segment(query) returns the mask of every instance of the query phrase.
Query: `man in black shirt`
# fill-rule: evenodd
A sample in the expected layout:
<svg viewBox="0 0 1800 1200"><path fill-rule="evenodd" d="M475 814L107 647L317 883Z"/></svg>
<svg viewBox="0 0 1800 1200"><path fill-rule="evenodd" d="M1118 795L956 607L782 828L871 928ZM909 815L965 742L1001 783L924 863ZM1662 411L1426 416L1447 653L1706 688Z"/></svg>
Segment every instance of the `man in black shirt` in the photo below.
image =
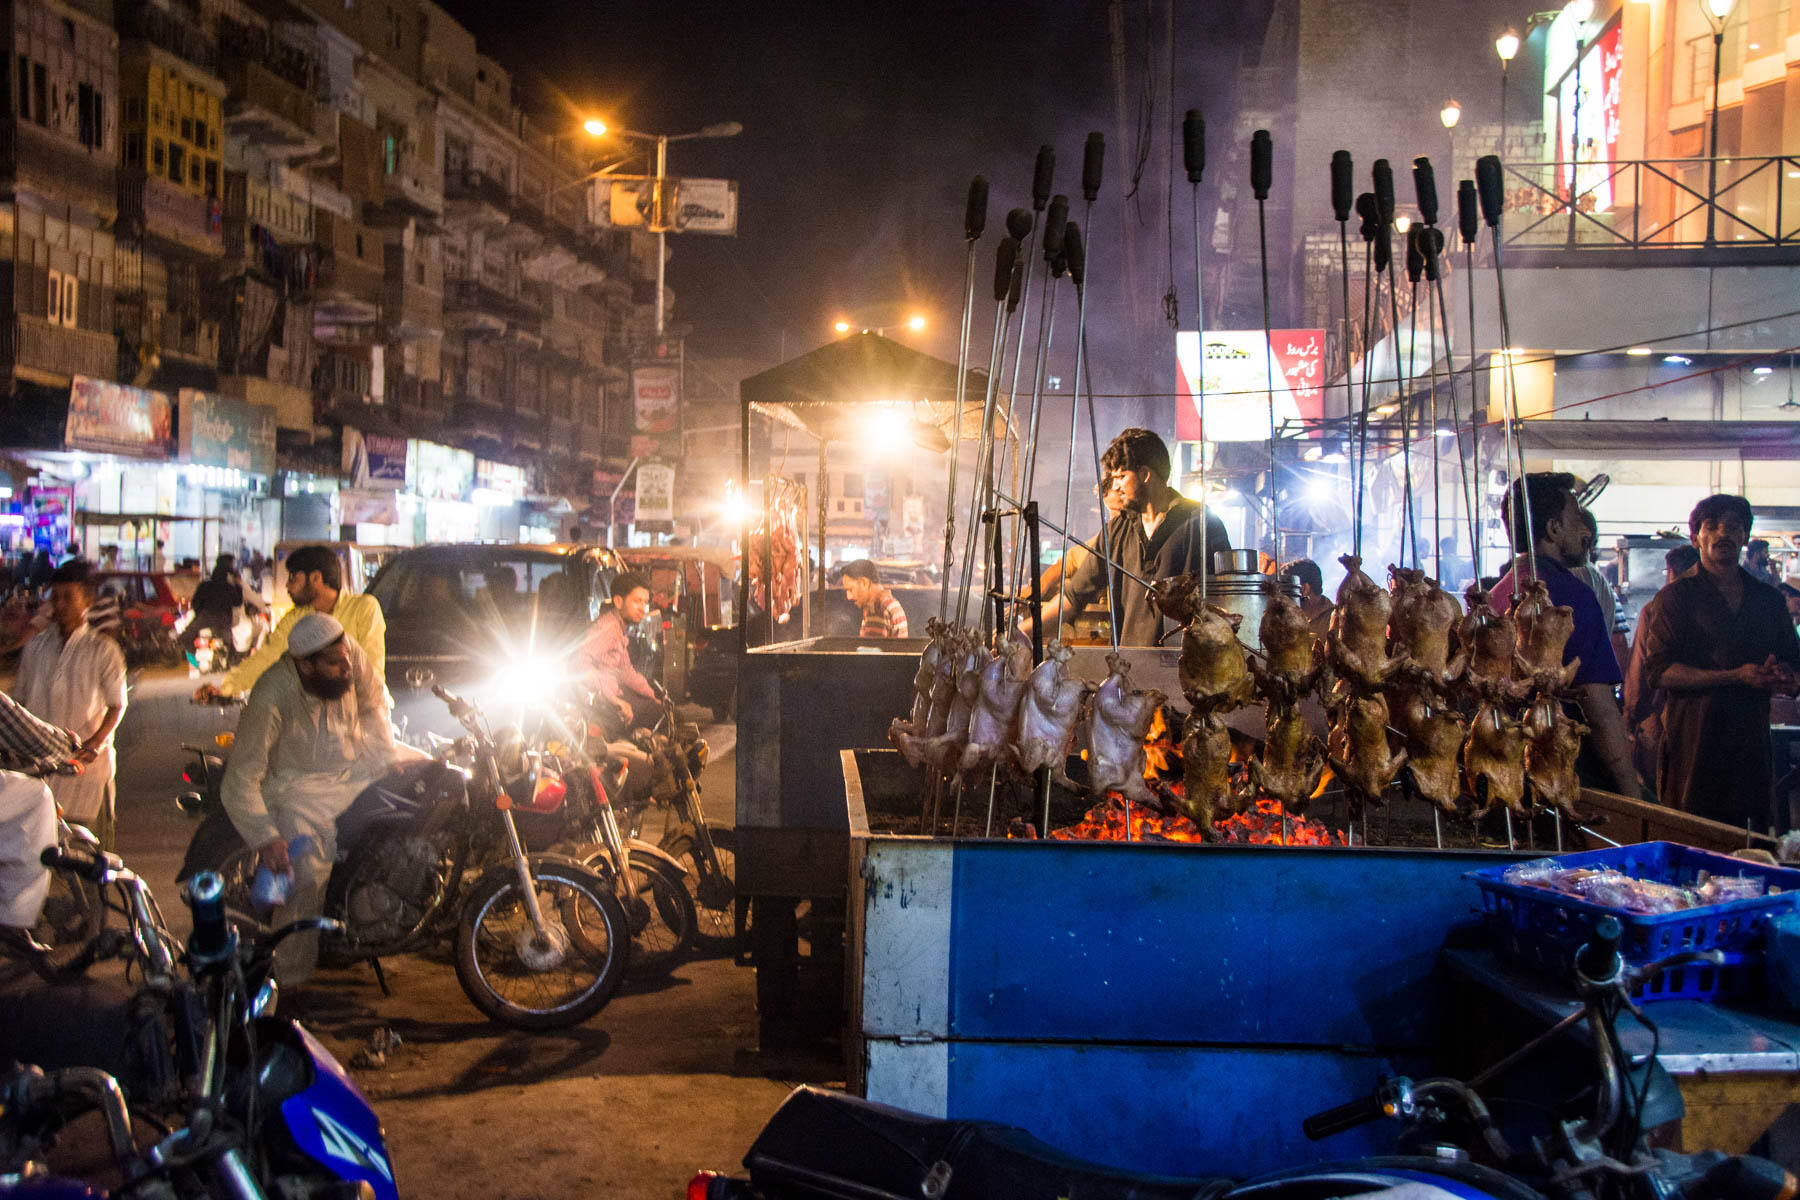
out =
<svg viewBox="0 0 1800 1200"><path fill-rule="evenodd" d="M1167 447L1159 436L1148 429L1130 428L1116 436L1101 459L1103 482L1122 507L1107 525L1104 537L1089 544L1112 559L1112 565L1090 555L1073 572L1055 602L1044 611L1045 629L1054 631L1064 614L1075 614L1104 594L1111 596L1112 619L1122 645L1158 645L1168 624L1152 603L1148 589L1131 575L1151 582L1213 568L1212 553L1231 548L1223 523L1209 512L1202 523L1200 507L1170 486L1171 465Z"/></svg>

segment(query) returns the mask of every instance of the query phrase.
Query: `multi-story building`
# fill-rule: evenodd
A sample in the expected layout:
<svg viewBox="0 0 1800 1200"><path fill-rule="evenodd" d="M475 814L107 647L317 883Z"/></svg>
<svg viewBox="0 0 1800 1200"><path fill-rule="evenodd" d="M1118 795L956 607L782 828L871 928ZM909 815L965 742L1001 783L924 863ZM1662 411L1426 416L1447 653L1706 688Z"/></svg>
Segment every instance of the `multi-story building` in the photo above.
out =
<svg viewBox="0 0 1800 1200"><path fill-rule="evenodd" d="M295 0L278 8L239 0L17 0L3 7L13 49L0 64L0 260L7 263L0 324L7 454L39 472L39 490L92 513L119 513L116 527L89 516L90 540L171 541L178 555L296 536L349 536L386 541L549 532L532 509L585 510L599 469L622 470L632 448L625 390L632 344L650 328L648 238L590 224L581 133L539 127L515 105L510 74L431 0ZM215 461L193 446L190 425L218 430L238 419L271 434L279 452ZM74 430L95 411L135 426L112 440ZM404 465L417 459L470 467L431 471L427 489Z"/></svg>

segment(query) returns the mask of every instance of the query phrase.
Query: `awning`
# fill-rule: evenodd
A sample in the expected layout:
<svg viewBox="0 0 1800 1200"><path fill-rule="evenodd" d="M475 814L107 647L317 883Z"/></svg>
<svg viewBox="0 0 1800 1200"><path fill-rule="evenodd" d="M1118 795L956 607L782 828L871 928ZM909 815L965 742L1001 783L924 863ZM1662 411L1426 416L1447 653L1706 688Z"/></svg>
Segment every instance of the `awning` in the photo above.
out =
<svg viewBox="0 0 1800 1200"><path fill-rule="evenodd" d="M1784 461L1800 459L1800 421L1593 420L1539 419L1520 422L1520 440L1526 451L1597 460L1628 459Z"/></svg>

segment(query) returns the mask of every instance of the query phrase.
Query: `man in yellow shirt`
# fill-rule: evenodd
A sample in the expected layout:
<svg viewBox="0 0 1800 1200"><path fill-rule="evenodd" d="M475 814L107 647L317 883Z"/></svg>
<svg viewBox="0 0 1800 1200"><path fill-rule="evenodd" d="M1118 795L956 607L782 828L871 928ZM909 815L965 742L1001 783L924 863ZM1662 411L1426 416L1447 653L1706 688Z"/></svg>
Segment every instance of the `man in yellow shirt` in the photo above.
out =
<svg viewBox="0 0 1800 1200"><path fill-rule="evenodd" d="M341 592L342 567L335 553L325 545L306 545L291 552L286 559L287 589L293 605L257 651L224 676L217 685L204 684L193 693L196 703L210 703L222 697L246 696L259 677L289 650L289 636L295 624L308 612L321 612L334 618L367 659L378 682L385 682L385 618L377 600L371 595Z"/></svg>

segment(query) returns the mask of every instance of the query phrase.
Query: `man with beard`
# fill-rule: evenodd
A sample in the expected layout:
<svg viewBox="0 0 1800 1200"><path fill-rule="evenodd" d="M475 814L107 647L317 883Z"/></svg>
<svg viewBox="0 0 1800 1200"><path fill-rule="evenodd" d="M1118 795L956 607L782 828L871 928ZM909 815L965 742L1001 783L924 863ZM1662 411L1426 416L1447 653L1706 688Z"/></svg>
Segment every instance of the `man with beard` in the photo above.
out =
<svg viewBox="0 0 1800 1200"><path fill-rule="evenodd" d="M222 697L241 696L250 692L260 676L282 658L297 622L310 612L329 614L358 646L378 681L384 681L386 621L380 604L372 595L343 592L342 565L330 546L308 545L293 550L286 559L287 590L293 605L271 632L261 647L228 673L217 685L204 684L193 693L196 703L210 703ZM456 614L443 613L445 620Z"/></svg>
<svg viewBox="0 0 1800 1200"><path fill-rule="evenodd" d="M1116 505L1119 513L1107 523L1104 537L1089 544L1112 559L1111 565L1090 554L1072 571L1055 603L1044 608L1044 628L1053 630L1065 614L1076 614L1106 593L1111 597L1112 619L1122 645L1156 645L1164 633L1165 623L1142 580L1155 581L1213 569L1213 553L1231 548L1223 523L1210 513L1202 523L1200 506L1170 486L1171 463L1165 442L1151 430L1131 427L1114 438L1102 458L1103 483L1111 494L1103 498L1109 511Z"/></svg>
<svg viewBox="0 0 1800 1200"><path fill-rule="evenodd" d="M1573 571L1587 563L1591 538L1574 492L1574 477L1566 473L1532 473L1512 486L1503 516L1518 557L1490 594L1491 606L1504 614L1515 604L1529 575L1526 554L1534 554L1536 577L1547 586L1551 603L1572 609L1574 628L1565 646L1563 663L1580 659L1574 680L1575 698L1589 732L1582 745L1576 768L1584 785L1605 787L1635 799L1642 789L1632 762L1624 720L1614 693L1623 676L1611 642L1612 614L1602 612L1595 591Z"/></svg>
<svg viewBox="0 0 1800 1200"><path fill-rule="evenodd" d="M367 785L388 772L396 757L385 691L366 657L333 616L308 610L290 628L285 654L255 682L242 714L222 786L222 803L245 843L257 850L261 866L292 879L288 900L275 914L275 925L319 914L335 851L335 822ZM300 983L310 976L317 954L316 935L302 935L282 943L276 964L283 983Z"/></svg>
<svg viewBox="0 0 1800 1200"><path fill-rule="evenodd" d="M1800 664L1800 642L1781 594L1742 567L1739 560L1754 522L1753 509L1743 497L1721 494L1704 498L1690 514L1690 536L1701 557L1698 569L1672 581L1655 595L1640 616L1646 682L1666 693L1659 767L1659 796L1663 803L1736 826L1765 827L1769 820L1771 775L1770 696L1793 693Z"/></svg>

